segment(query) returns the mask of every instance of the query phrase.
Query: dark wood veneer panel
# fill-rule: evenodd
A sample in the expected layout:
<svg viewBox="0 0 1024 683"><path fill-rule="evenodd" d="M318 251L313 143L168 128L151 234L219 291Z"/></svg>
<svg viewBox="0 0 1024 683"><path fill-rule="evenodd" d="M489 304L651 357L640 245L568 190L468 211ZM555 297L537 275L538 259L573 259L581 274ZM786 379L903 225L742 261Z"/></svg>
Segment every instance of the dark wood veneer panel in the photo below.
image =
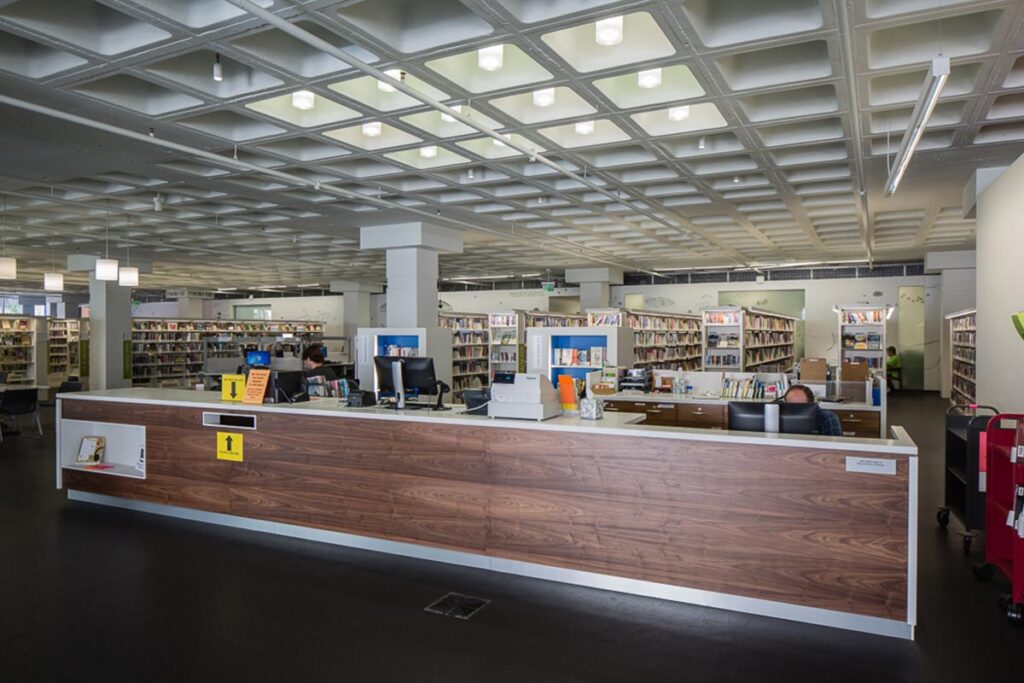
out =
<svg viewBox="0 0 1024 683"><path fill-rule="evenodd" d="M899 455L896 477L845 472L845 457L853 452L542 431L258 413L258 430L245 433L245 463L215 460L215 428L202 427L200 409L65 399L62 414L67 418L147 425L147 481L64 470L68 488L434 546L720 592L902 620L906 614L908 461ZM243 408L218 411L246 414Z"/></svg>

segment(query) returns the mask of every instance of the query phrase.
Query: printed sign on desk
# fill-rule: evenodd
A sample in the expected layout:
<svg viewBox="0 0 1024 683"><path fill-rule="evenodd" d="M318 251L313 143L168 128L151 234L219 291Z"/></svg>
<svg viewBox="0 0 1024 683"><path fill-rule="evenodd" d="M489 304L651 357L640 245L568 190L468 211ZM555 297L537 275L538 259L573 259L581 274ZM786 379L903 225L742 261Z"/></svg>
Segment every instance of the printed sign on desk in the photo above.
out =
<svg viewBox="0 0 1024 683"><path fill-rule="evenodd" d="M224 374L221 378L222 385L221 390L221 397L223 401L242 401L245 393L245 376L238 374Z"/></svg>
<svg viewBox="0 0 1024 683"><path fill-rule="evenodd" d="M262 404L264 399L270 376L270 369L250 369L248 377L245 386L245 392L242 402L245 404Z"/></svg>
<svg viewBox="0 0 1024 683"><path fill-rule="evenodd" d="M235 432L223 432L217 431L217 459L238 462L243 462L243 434Z"/></svg>

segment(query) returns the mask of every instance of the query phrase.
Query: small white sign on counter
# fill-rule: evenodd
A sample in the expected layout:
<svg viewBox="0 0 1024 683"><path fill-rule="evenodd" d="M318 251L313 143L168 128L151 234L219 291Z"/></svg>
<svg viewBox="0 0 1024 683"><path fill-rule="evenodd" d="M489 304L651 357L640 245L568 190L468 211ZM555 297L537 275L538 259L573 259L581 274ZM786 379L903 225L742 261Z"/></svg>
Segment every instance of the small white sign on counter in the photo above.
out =
<svg viewBox="0 0 1024 683"><path fill-rule="evenodd" d="M896 475L896 460L892 459L860 457L854 456L846 456L846 471L851 472L868 473L888 475Z"/></svg>

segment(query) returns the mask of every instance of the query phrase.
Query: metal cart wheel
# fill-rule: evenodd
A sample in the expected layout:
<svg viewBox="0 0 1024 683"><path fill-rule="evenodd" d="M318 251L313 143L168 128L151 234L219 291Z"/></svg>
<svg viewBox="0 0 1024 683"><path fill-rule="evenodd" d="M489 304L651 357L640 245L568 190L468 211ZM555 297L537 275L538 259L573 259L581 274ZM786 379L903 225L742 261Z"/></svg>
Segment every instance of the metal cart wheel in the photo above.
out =
<svg viewBox="0 0 1024 683"><path fill-rule="evenodd" d="M976 535L977 534L971 533L964 533L962 540L963 550L964 556L970 556L972 542Z"/></svg>
<svg viewBox="0 0 1024 683"><path fill-rule="evenodd" d="M946 507L940 507L937 512L936 516L938 525L943 528L948 527L950 520L950 508Z"/></svg>
<svg viewBox="0 0 1024 683"><path fill-rule="evenodd" d="M1024 626L1024 605L1018 604L1011 604L1006 611L1007 619L1011 626L1020 627Z"/></svg>

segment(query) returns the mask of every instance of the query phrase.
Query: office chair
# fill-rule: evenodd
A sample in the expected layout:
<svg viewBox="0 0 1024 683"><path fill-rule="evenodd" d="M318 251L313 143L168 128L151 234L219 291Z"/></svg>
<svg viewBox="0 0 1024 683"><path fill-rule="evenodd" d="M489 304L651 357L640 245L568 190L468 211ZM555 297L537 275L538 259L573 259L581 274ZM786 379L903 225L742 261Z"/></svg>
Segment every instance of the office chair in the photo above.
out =
<svg viewBox="0 0 1024 683"><path fill-rule="evenodd" d="M40 438L44 437L38 410L38 389L11 389L0 394L0 416L6 415L13 418L17 429L20 430L20 416L30 414L34 416ZM0 443L2 443L2 430L0 430Z"/></svg>

